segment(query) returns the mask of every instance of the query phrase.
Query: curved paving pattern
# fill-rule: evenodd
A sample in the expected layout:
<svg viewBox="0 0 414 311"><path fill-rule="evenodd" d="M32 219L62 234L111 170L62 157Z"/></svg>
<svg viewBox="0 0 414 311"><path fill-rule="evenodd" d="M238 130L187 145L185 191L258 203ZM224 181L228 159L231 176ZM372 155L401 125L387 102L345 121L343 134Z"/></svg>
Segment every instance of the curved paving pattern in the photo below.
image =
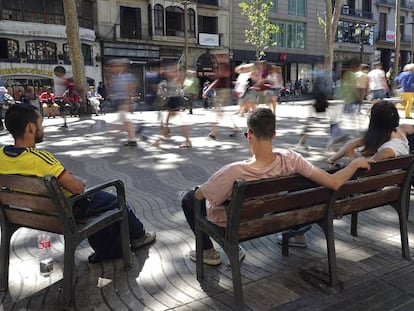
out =
<svg viewBox="0 0 414 311"><path fill-rule="evenodd" d="M208 140L209 122L215 115L210 111L196 109L194 115L183 114L183 120L192 127L193 148L186 150L178 147L182 140L178 119L173 121L171 137L163 140L159 149L150 145L158 136L157 117L155 112L134 113L137 123L145 122L147 140L139 140L138 148L120 147L119 140L125 137L121 126L115 122L116 114L81 120L75 118L69 119L69 131L59 131L60 119L45 120L45 142L40 146L55 153L65 166L90 184L113 178L122 179L126 186L127 198L149 231L157 230L157 243L136 251L133 257L134 268L125 273L120 260L108 261L91 266L86 261L91 249L86 241L82 243L76 254L75 310L232 310L232 294L231 271L225 263L217 267L206 267L206 281L201 284L195 278L195 264L188 259L188 251L194 247L194 237L186 222L180 206L180 198L183 191L201 183L224 164L246 158L249 154L243 134L233 139L227 136L231 129L221 124L217 141ZM389 310L376 302L389 296L386 301L390 307L408 306L414 301L413 286L405 286L402 278L414 274L412 264L401 259L399 238L396 217L390 210L384 208L380 212L385 216L374 222L370 211L361 216L361 223L368 224L360 229L360 237L352 238L349 234L350 220L345 218L335 223L340 279L344 281L344 290L325 287L320 279L326 271L326 248L322 231L315 227L309 232L307 249L290 249L290 257L283 257L275 235L243 243L248 255L241 267L247 309L255 310ZM55 310L59 308L63 255L62 236L53 235L53 248L55 256L55 270L50 278L43 278L38 273L36 242L37 230L21 229L13 236L10 273L10 291L0 294L0 310ZM308 106L302 105L287 104L278 106L277 144L284 147L294 146L308 114ZM328 120L308 119L313 126L313 135L309 138L310 150L301 150L313 163L322 164L327 155L324 147L329 126ZM0 135L0 144L11 143L11 138L3 131ZM246 119L232 115L237 124L243 129ZM99 278L109 280L108 285L97 287ZM410 233L414 229L410 223Z"/></svg>

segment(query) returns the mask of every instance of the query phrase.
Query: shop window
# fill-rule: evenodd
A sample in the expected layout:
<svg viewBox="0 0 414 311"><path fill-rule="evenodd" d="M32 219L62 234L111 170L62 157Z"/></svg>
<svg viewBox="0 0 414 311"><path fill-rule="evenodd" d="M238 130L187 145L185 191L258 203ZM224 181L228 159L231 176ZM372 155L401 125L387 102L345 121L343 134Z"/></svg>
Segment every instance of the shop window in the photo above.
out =
<svg viewBox="0 0 414 311"><path fill-rule="evenodd" d="M15 59L19 58L19 45L17 41L10 39L4 38L0 38L0 59Z"/></svg>
<svg viewBox="0 0 414 311"><path fill-rule="evenodd" d="M28 41L26 42L26 46L27 60L30 61L57 61L57 55L56 44L52 42L48 41L36 40L32 40L34 41Z"/></svg>
<svg viewBox="0 0 414 311"><path fill-rule="evenodd" d="M218 18L214 16L205 16L199 15L198 18L198 31L201 33L218 34Z"/></svg>
<svg viewBox="0 0 414 311"><path fill-rule="evenodd" d="M184 35L184 11L182 8L175 6L170 6L166 8L166 35L169 36L179 36L183 37Z"/></svg>
<svg viewBox="0 0 414 311"><path fill-rule="evenodd" d="M164 35L164 9L162 5L156 4L154 7L154 24L155 34L158 35Z"/></svg>
<svg viewBox="0 0 414 311"><path fill-rule="evenodd" d="M136 8L126 7L120 6L120 32L121 38L134 39L141 39L141 15L140 8Z"/></svg>

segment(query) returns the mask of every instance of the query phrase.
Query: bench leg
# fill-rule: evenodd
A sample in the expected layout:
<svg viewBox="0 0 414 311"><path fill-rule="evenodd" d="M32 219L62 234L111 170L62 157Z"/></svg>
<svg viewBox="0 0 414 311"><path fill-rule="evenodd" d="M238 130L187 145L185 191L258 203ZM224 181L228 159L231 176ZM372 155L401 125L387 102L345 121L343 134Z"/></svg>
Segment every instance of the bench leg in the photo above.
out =
<svg viewBox="0 0 414 311"><path fill-rule="evenodd" d="M338 283L337 268L336 255L334 237L333 223L329 223L331 224L327 224L325 232L327 244L328 258L328 268L329 270L330 284L333 285L339 284Z"/></svg>
<svg viewBox="0 0 414 311"><path fill-rule="evenodd" d="M407 222L406 214L405 210L403 213L400 209L400 211L398 211L400 228L401 241L402 249L402 257L408 260L410 260L410 256L408 239Z"/></svg>
<svg viewBox="0 0 414 311"><path fill-rule="evenodd" d="M204 274L203 257L203 247L202 232L198 225L196 220L195 230L196 236L196 271L197 279L200 283L204 278Z"/></svg>
<svg viewBox="0 0 414 311"><path fill-rule="evenodd" d="M72 241L66 241L71 239L65 237L64 263L63 276L63 285L62 298L63 310L70 310L74 295L74 277L75 261L74 259L76 247L75 243Z"/></svg>
<svg viewBox="0 0 414 311"><path fill-rule="evenodd" d="M0 291L7 291L8 287L9 270L10 250L10 240L12 233L7 225L3 226L2 225L0 252Z"/></svg>
<svg viewBox="0 0 414 311"><path fill-rule="evenodd" d="M129 232L128 215L127 208L125 208L123 212L123 221L120 222L120 226L121 230L120 229L122 247L123 259L124 269L128 271L131 267L131 258L130 241Z"/></svg>
<svg viewBox="0 0 414 311"><path fill-rule="evenodd" d="M357 229L358 217L358 213L352 213L351 220L351 235L353 236L357 236Z"/></svg>
<svg viewBox="0 0 414 311"><path fill-rule="evenodd" d="M238 245L236 243L235 247L231 247L231 248L228 255L231 266L232 278L233 283L234 301L234 309L240 311L244 310L244 303L242 285L240 268L239 255Z"/></svg>

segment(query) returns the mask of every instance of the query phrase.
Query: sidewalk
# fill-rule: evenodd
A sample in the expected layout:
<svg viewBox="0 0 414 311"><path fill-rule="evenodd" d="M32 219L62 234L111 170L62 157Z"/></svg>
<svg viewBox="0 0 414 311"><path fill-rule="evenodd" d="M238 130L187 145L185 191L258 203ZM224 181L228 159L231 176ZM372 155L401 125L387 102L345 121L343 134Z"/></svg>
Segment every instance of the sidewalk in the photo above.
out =
<svg viewBox="0 0 414 311"><path fill-rule="evenodd" d="M181 135L179 119L172 119L172 136L162 141L160 149L150 145L158 136L157 111L134 112L133 117L137 124L144 124L145 140L139 138L137 148L121 146L120 141L126 138L121 124L115 122L118 117L113 113L89 119L68 118L69 130L59 129L63 119L45 119L45 141L38 146L53 152L67 168L91 185L104 180L118 178L125 182L127 198L148 231L157 231L157 242L151 246L136 251L133 257L134 269L123 272L121 259L94 265L86 263L91 250L87 242L83 242L76 255L75 310L216 310L221 311L232 310L232 288L230 268L225 264L225 254L221 251L223 265L205 268L206 281L201 284L196 279L195 264L189 260L188 252L195 247L194 237L186 222L180 206L180 198L184 190L190 189L206 180L210 175L227 163L247 158L250 154L244 135L231 138L231 117L242 130L247 120L230 113L237 111L237 106L231 106L225 123L220 124L216 141L206 138L215 115L213 110L195 109L193 116L183 112L183 121L190 126L193 149L179 149L184 139ZM326 275L327 264L325 240L321 230L314 225L308 236L308 247L304 249L290 248L290 257L283 257L275 235L243 243L247 256L241 267L241 272L247 309L260 311L275 310L414 310L414 267L411 262L402 259L401 254L397 216L391 209L386 207L360 215L359 238L350 237L350 217L335 221L335 229L339 276L343 288L330 288L322 281ZM0 294L0 310L57 310L59 303L63 257L62 237L54 234L52 244L55 255L55 270L50 278L44 278L38 274L36 243L37 231L22 228L14 236L12 243L9 292ZM296 144L312 106L301 103L277 105L277 136L273 145L292 149ZM314 124L308 150L298 150L312 162L323 167L329 154L324 148L328 135L329 123L328 119L320 118ZM4 130L0 135L0 144L9 144L13 140ZM411 213L409 227L410 243L414 241L413 213ZM351 124L344 124L354 135L358 134ZM362 124L367 124L367 116L360 116Z"/></svg>

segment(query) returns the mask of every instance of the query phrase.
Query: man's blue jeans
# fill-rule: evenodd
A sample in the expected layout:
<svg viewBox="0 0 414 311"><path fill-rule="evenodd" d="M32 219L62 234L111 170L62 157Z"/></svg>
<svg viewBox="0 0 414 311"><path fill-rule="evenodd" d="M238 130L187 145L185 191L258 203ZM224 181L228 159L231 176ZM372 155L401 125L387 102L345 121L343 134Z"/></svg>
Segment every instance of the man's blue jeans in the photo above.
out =
<svg viewBox="0 0 414 311"><path fill-rule="evenodd" d="M122 257L121 241L120 234L119 223L115 223L110 226L101 230L88 238L89 242L98 257L102 259L110 259ZM87 199L83 199L76 203L77 210L76 217L85 217L98 215L105 211L117 208L117 197L114 195L104 191L99 191L91 196ZM128 203L127 204L130 241L137 239L145 235L145 231L141 222L135 215Z"/></svg>

